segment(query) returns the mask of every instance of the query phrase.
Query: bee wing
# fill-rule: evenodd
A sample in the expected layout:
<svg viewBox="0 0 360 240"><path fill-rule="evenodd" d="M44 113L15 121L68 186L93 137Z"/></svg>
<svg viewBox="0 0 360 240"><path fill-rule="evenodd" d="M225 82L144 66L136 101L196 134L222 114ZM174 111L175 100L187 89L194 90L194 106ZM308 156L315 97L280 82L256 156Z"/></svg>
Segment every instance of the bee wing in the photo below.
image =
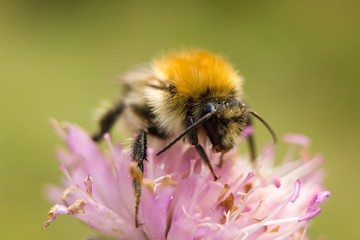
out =
<svg viewBox="0 0 360 240"><path fill-rule="evenodd" d="M141 88L148 87L153 87L158 89L162 89L166 90L167 86L166 82L157 78L151 65L152 64L142 64L130 70L121 77L121 83L130 88L131 89Z"/></svg>
<svg viewBox="0 0 360 240"><path fill-rule="evenodd" d="M146 80L152 77L153 75L153 71L150 64L140 64L142 65L138 65L126 72L120 79L121 83L128 85L140 84L146 82Z"/></svg>

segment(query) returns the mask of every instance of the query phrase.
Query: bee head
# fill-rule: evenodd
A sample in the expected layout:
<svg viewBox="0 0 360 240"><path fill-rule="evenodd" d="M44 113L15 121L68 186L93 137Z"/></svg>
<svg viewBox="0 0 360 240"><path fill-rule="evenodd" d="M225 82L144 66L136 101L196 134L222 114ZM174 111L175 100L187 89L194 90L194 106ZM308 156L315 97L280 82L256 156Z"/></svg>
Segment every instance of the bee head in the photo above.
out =
<svg viewBox="0 0 360 240"><path fill-rule="evenodd" d="M207 136L211 142L213 150L217 152L226 152L233 148L239 138L239 136L243 130L246 126L248 119L249 115L251 112L244 104L235 99L226 99L222 100L212 101L205 104L202 115L212 113L211 117L203 123L203 127Z"/></svg>
<svg viewBox="0 0 360 240"><path fill-rule="evenodd" d="M276 140L276 135L272 129L265 120L260 117L257 113L248 108L237 100L235 99L227 99L223 100L209 101L204 104L202 113L199 118L182 132L173 140L155 155L159 155L165 151L191 131L193 129L202 126L204 129L213 146L213 150L217 152L226 152L233 148L239 136L248 123L249 114L261 121L271 134L275 144Z"/></svg>

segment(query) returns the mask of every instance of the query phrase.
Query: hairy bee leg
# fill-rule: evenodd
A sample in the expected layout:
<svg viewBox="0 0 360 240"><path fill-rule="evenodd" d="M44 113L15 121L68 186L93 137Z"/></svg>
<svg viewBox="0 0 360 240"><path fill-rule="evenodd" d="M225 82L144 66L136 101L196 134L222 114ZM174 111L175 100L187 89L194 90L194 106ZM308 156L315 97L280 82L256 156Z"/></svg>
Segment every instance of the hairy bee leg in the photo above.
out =
<svg viewBox="0 0 360 240"><path fill-rule="evenodd" d="M195 148L199 154L201 158L205 163L208 167L213 176L214 180L215 181L219 179L219 178L215 173L211 164L206 153L205 152L203 148L199 143L198 141L198 137L196 129L192 129L188 134L188 138L190 142ZM188 116L186 120L188 126L190 126L194 121L192 117L190 116Z"/></svg>
<svg viewBox="0 0 360 240"><path fill-rule="evenodd" d="M113 126L115 122L121 114L123 112L125 105L123 101L119 102L113 107L108 111L105 114L100 120L99 123L100 129L97 133L93 134L92 139L97 142L101 141L104 134L110 131L110 130Z"/></svg>
<svg viewBox="0 0 360 240"><path fill-rule="evenodd" d="M147 131L143 129L139 133L135 139L134 144L133 142L132 153L133 161L135 161L142 174L143 174L144 170L144 163L143 165L144 160L147 160L146 152L147 148ZM141 183L139 179L135 178L133 180L133 186L135 197L135 226L137 227L140 225L138 220L139 208L140 201L141 195Z"/></svg>
<svg viewBox="0 0 360 240"><path fill-rule="evenodd" d="M248 145L249 151L250 159L253 163L256 159L256 150L254 138L252 132L247 138ZM250 116L247 120L247 125L248 127L252 127L253 126L252 121Z"/></svg>

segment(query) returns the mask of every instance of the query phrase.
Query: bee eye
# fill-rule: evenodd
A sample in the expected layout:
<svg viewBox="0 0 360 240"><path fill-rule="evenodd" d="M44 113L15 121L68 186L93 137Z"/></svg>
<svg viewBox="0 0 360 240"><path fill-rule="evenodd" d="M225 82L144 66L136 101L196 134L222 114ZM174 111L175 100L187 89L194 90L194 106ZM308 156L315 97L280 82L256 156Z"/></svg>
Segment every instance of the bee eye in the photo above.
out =
<svg viewBox="0 0 360 240"><path fill-rule="evenodd" d="M227 125L231 122L230 121L229 119L221 119L222 124Z"/></svg>
<svg viewBox="0 0 360 240"><path fill-rule="evenodd" d="M232 117L230 120L233 122L244 122L245 121L244 117Z"/></svg>
<svg viewBox="0 0 360 240"><path fill-rule="evenodd" d="M215 105L212 103L207 103L204 108L205 113L210 113L215 111L216 109Z"/></svg>

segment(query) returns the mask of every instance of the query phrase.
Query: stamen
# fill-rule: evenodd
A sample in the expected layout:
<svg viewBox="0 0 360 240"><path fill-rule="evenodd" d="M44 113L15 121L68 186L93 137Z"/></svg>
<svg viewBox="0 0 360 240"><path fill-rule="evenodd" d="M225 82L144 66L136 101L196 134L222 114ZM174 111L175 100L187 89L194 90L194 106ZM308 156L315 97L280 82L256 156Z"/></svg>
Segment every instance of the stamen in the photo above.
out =
<svg viewBox="0 0 360 240"><path fill-rule="evenodd" d="M241 233L242 232L247 236L249 233L250 232L264 226L277 225L284 223L290 223L288 222L298 221L298 217L290 217L292 218L287 218L272 220L264 221L253 224L248 226L241 229ZM243 239L245 239L244 237Z"/></svg>
<svg viewBox="0 0 360 240"><path fill-rule="evenodd" d="M68 208L70 212L70 213L75 214L83 214L85 212L84 209L84 208L86 204L83 200L76 200L76 202L68 207Z"/></svg>
<svg viewBox="0 0 360 240"><path fill-rule="evenodd" d="M67 179L72 183L73 183L73 180L71 176L70 175L70 174L65 166L62 164L61 167L60 167L64 174Z"/></svg>
<svg viewBox="0 0 360 240"><path fill-rule="evenodd" d="M241 240L245 240L248 236L249 235L248 232L244 232L242 233L241 231L241 234L244 234L243 238L241 238ZM239 233L239 235L240 235L240 234Z"/></svg>
<svg viewBox="0 0 360 240"><path fill-rule="evenodd" d="M69 214L70 212L68 208L62 205L59 205L57 204L53 206L48 213L48 220L43 223L43 227L44 229L48 227L50 223L54 221L57 217L58 215Z"/></svg>
<svg viewBox="0 0 360 240"><path fill-rule="evenodd" d="M92 184L93 180L91 176L90 178L89 174L84 180L83 182L85 186L87 194L91 196L92 198L92 189L93 185Z"/></svg>
<svg viewBox="0 0 360 240"><path fill-rule="evenodd" d="M281 162L283 164L287 164L285 163L291 162L294 157L297 147L298 146L292 145L290 145L287 150L284 157Z"/></svg>
<svg viewBox="0 0 360 240"><path fill-rule="evenodd" d="M64 203L66 203L69 196L74 193L76 189L75 188L73 185L71 185L62 192L61 198Z"/></svg>
<svg viewBox="0 0 360 240"><path fill-rule="evenodd" d="M321 203L328 197L329 197L331 193L328 191L323 191L318 194L314 195L311 201L310 202L305 214L302 216L300 216L298 221L300 222L302 221L306 221L310 220L315 217L321 213L321 209L317 206Z"/></svg>
<svg viewBox="0 0 360 240"><path fill-rule="evenodd" d="M286 206L289 202L289 201L293 200L295 201L299 195L300 189L300 180L297 180L295 183L295 188L294 193L292 193L288 200L286 200L281 203L279 203L279 205L274 208L276 209L272 209L272 212L267 216L263 219L262 220L267 223L269 222L272 224L272 221L279 221L277 220L269 220L267 219L271 219ZM295 217L290 219L295 220L293 219L297 220L299 218ZM265 224L267 225L269 224ZM262 226L261 224L260 226Z"/></svg>
<svg viewBox="0 0 360 240"><path fill-rule="evenodd" d="M317 200L318 196L319 195L314 195L310 202L306 211L307 212L309 212L315 209L316 205L315 204Z"/></svg>
<svg viewBox="0 0 360 240"><path fill-rule="evenodd" d="M224 212L225 218L225 223L228 223L231 217L231 211L226 211L228 212Z"/></svg>
<svg viewBox="0 0 360 240"><path fill-rule="evenodd" d="M242 191L241 190L245 185L246 184L256 175L252 172L249 172L245 178L242 182L237 188L235 192L237 193Z"/></svg>
<svg viewBox="0 0 360 240"><path fill-rule="evenodd" d="M232 209L234 205L234 196L231 192L228 197L222 201L221 201L217 207L218 208L222 208L226 212L230 211Z"/></svg>
<svg viewBox="0 0 360 240"><path fill-rule="evenodd" d="M176 185L176 181L174 181L172 176L170 175L166 175L162 176L154 180L155 186L155 191L156 189L159 185L166 186L171 186L175 187Z"/></svg>
<svg viewBox="0 0 360 240"><path fill-rule="evenodd" d="M52 118L49 121L50 126L54 129L55 133L62 139L65 141L67 136L66 137L66 133L65 133L63 128L61 127L63 126L60 126L59 122Z"/></svg>
<svg viewBox="0 0 360 240"><path fill-rule="evenodd" d="M151 193L155 193L155 189L156 185L155 184L152 180L145 178L143 178L141 182L141 185L145 186Z"/></svg>
<svg viewBox="0 0 360 240"><path fill-rule="evenodd" d="M211 223L207 222L208 223L202 223L198 225L199 229L200 227L209 228L211 230L220 231L218 230L223 230L225 229L223 225L215 223Z"/></svg>
<svg viewBox="0 0 360 240"><path fill-rule="evenodd" d="M297 179L294 184L294 191L290 199L290 200L293 204L299 196L300 192L301 183L299 179Z"/></svg>
<svg viewBox="0 0 360 240"><path fill-rule="evenodd" d="M294 144L302 146L309 146L311 143L310 139L307 137L303 135L299 134L285 134L283 138L285 142L292 144Z"/></svg>
<svg viewBox="0 0 360 240"><path fill-rule="evenodd" d="M305 225L304 223L304 228L303 228L300 240L304 240L306 236L307 229L309 224L307 222Z"/></svg>
<svg viewBox="0 0 360 240"><path fill-rule="evenodd" d="M272 179L274 184L276 188L280 188L281 186L281 179L279 177L275 176L273 176Z"/></svg>
<svg viewBox="0 0 360 240"><path fill-rule="evenodd" d="M318 202L321 203L327 198L331 195L331 192L327 191L323 191L319 193L318 196Z"/></svg>
<svg viewBox="0 0 360 240"><path fill-rule="evenodd" d="M296 224L291 228L288 230L284 232L277 238L275 239L280 240L285 240L290 238L293 239L303 240L304 230L305 232L306 227L306 223L304 224Z"/></svg>
<svg viewBox="0 0 360 240"><path fill-rule="evenodd" d="M119 155L115 153L114 147L111 141L110 135L109 133L105 133L103 137L106 143L111 154L110 161L111 166L112 168L112 172L115 177L116 175L116 165L114 161L114 158L118 163L119 161L118 156Z"/></svg>
<svg viewBox="0 0 360 240"><path fill-rule="evenodd" d="M186 218L191 219L198 219L200 217L200 213L192 214L191 214L186 210L185 206L182 206L182 210L184 214L186 217Z"/></svg>
<svg viewBox="0 0 360 240"><path fill-rule="evenodd" d="M283 138L285 142L289 143L290 145L286 153L284 159L283 157L282 163L285 163L290 162L299 146L306 147L308 147L311 143L310 139L307 137L303 135L299 134L285 134Z"/></svg>
<svg viewBox="0 0 360 240"><path fill-rule="evenodd" d="M282 178L285 179L294 179L295 177L299 179L305 176L306 176L315 169L321 164L321 159L315 157L315 158L308 162L302 163L303 164L297 167L293 166L293 170L290 171L285 174ZM297 165L299 164L295 162L292 164L297 164Z"/></svg>
<svg viewBox="0 0 360 240"><path fill-rule="evenodd" d="M265 146L257 161L256 162L256 168L257 172L260 168L264 168L264 169L268 168L272 168L274 165L274 160L275 162L274 155L275 150L274 146L270 145L266 145L268 146Z"/></svg>
<svg viewBox="0 0 360 240"><path fill-rule="evenodd" d="M230 187L228 184L225 184L222 191L220 193L217 200L217 205L219 201L225 196L228 191L229 191Z"/></svg>
<svg viewBox="0 0 360 240"><path fill-rule="evenodd" d="M293 221L297 221L298 219L298 217L290 217L292 218L287 218L272 220L266 221L262 224L260 225L265 226L274 225L278 224L291 222Z"/></svg>
<svg viewBox="0 0 360 240"><path fill-rule="evenodd" d="M305 215L299 217L298 220L300 222L304 221L308 221L312 219L321 213L321 209L319 208L315 209L314 211L306 213Z"/></svg>

